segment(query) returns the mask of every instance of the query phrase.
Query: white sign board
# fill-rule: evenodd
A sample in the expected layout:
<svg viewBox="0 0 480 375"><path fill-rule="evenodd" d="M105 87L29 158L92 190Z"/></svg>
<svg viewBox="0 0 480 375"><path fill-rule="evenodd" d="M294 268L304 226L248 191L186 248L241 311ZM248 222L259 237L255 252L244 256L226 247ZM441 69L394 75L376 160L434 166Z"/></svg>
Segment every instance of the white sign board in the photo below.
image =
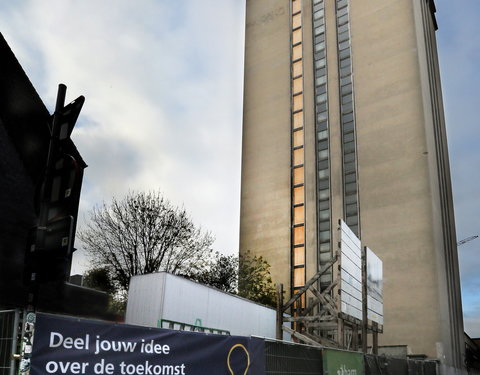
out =
<svg viewBox="0 0 480 375"><path fill-rule="evenodd" d="M341 231L340 240L341 244L340 261L341 268L340 273L340 291L341 311L344 313L360 320L363 320L362 309L362 258L361 243L357 236L353 233L346 223L342 219L341 223Z"/></svg>
<svg viewBox="0 0 480 375"><path fill-rule="evenodd" d="M368 319L383 325L383 263L367 246L366 250L367 264L367 313Z"/></svg>

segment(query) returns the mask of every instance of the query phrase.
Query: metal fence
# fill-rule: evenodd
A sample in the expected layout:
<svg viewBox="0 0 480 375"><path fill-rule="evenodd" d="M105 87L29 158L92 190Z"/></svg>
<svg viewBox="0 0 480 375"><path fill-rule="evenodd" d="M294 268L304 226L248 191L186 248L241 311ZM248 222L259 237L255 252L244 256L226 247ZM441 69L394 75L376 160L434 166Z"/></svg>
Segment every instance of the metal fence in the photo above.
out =
<svg viewBox="0 0 480 375"><path fill-rule="evenodd" d="M266 374L277 375L290 375L288 374L303 375L322 374L322 356L321 349L302 345L288 344L279 342L265 341L265 350Z"/></svg>
<svg viewBox="0 0 480 375"><path fill-rule="evenodd" d="M363 375L437 375L436 361L422 361L391 358L382 356L364 355L361 367L358 372L345 370L330 371L327 365L323 369L323 360L328 357L328 349L277 341L265 340L265 374L270 375L335 375L339 374L344 375L350 374ZM0 375L15 375L17 371L17 363L12 356L17 350L20 319L21 315L19 310L0 311ZM358 356L360 353L344 352L348 356Z"/></svg>
<svg viewBox="0 0 480 375"><path fill-rule="evenodd" d="M351 372L341 370L336 373L328 373L327 368L323 369L323 358L326 354L322 348L318 348L302 345L267 340L265 343L265 350L266 374L275 375L323 375L321 374L329 375L346 374ZM364 355L364 368L359 372L354 373L358 375L437 375L437 365L435 361L393 358L384 356Z"/></svg>
<svg viewBox="0 0 480 375"><path fill-rule="evenodd" d="M17 310L5 310L0 312L0 375L14 375L16 372L16 362L12 356L17 351L17 341L19 321L20 312Z"/></svg>
<svg viewBox="0 0 480 375"><path fill-rule="evenodd" d="M436 375L437 371L437 365L435 361L424 361L408 359L409 360L392 358L381 356L365 355L365 375Z"/></svg>

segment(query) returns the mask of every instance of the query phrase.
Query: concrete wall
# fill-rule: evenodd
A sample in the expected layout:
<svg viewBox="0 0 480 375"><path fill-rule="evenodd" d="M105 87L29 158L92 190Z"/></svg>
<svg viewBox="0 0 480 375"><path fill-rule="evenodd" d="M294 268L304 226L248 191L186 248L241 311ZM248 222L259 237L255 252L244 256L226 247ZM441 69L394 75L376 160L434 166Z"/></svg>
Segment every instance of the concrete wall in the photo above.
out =
<svg viewBox="0 0 480 375"><path fill-rule="evenodd" d="M248 251L264 256L272 267L272 275L274 282L290 285L290 110L290 63L289 4L288 0L251 0L247 2L246 25L244 105L241 204L240 239L240 252Z"/></svg>
<svg viewBox="0 0 480 375"><path fill-rule="evenodd" d="M414 354L424 354L441 360L449 366L461 367L462 348L459 333L463 330L448 157L434 34L435 23L428 0L350 0L351 39L354 83L359 199L362 244L368 246L384 261L384 333L380 337L380 345L408 345ZM274 282L289 285L290 259L290 93L288 1L247 1L247 18L240 248L264 255L271 265ZM335 0L325 0L330 136L332 243L338 242L336 227L338 219L343 218L342 163L335 8ZM312 73L313 69L311 41L311 0L303 0L304 11L305 127L307 238L307 280L316 269L315 152Z"/></svg>
<svg viewBox="0 0 480 375"><path fill-rule="evenodd" d="M359 167L359 183L362 231L362 242L372 248L383 261L385 282L384 287L385 325L384 334L380 336L380 345L408 344L414 353L423 353L436 357L435 343L440 340L439 306L434 248L434 227L429 176L428 153L422 102L422 90L419 72L412 3L403 0L391 1L386 5L384 1L371 0L368 7L359 6L354 1L351 6L353 67L355 76L355 88Z"/></svg>

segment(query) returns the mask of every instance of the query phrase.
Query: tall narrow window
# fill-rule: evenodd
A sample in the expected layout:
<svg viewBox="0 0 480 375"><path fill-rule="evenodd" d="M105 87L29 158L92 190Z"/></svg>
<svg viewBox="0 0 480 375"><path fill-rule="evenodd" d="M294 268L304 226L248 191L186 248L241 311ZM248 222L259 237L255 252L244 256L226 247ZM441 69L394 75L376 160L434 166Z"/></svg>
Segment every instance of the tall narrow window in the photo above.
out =
<svg viewBox="0 0 480 375"><path fill-rule="evenodd" d="M302 12L302 0L291 0L291 103L292 107L291 120L291 166L292 170L291 181L291 284L291 293L294 294L299 289L305 285L305 180L304 161L305 157L304 144L304 101L303 92L304 88L303 39ZM295 310L302 307L301 303L294 306Z"/></svg>
<svg viewBox="0 0 480 375"><path fill-rule="evenodd" d="M350 35L349 6L349 0L336 0L337 42L339 75L340 79L340 114L342 141L343 185L344 219L354 233L360 237L359 209L357 169L356 134L355 109L354 100L354 84L353 80Z"/></svg>
<svg viewBox="0 0 480 375"><path fill-rule="evenodd" d="M328 113L328 89L327 80L325 10L324 0L313 0L313 37L314 43L313 47L315 87L316 161L317 175L317 249L318 269L330 260L332 251L331 240L331 226L330 207L331 203L330 186L329 118ZM332 281L332 275L331 271L327 271L320 279L320 286L322 289L328 286Z"/></svg>

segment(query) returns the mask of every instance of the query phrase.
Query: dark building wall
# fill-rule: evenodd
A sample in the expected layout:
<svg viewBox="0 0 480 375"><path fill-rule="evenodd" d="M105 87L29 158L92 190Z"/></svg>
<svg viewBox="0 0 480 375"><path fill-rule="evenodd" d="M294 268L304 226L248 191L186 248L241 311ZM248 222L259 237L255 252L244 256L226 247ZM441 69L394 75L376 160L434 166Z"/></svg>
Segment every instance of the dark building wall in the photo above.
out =
<svg viewBox="0 0 480 375"><path fill-rule="evenodd" d="M16 298L22 298L20 287L22 280L24 257L28 232L31 227L35 225L36 217L34 209L34 187L2 121L0 119L0 297L0 305L9 306Z"/></svg>
<svg viewBox="0 0 480 375"><path fill-rule="evenodd" d="M14 54L0 33L0 61L1 65L0 78L0 117L11 141L14 146L27 174L34 184L38 184L43 176L45 163L48 151L49 133L48 123L50 116L48 111Z"/></svg>
<svg viewBox="0 0 480 375"><path fill-rule="evenodd" d="M36 216L34 204L36 187L38 187L44 173L44 167L48 149L48 142L49 138L48 121L50 115L3 36L0 33L0 61L1 65L0 78L0 305L7 306L17 306L25 301L22 286L24 258L29 230L36 224Z"/></svg>
<svg viewBox="0 0 480 375"><path fill-rule="evenodd" d="M25 300L23 282L24 261L29 232L37 224L38 206L41 196L40 190L44 180L46 164L50 141L50 114L2 35L0 34L0 198L0 307L12 307L24 305ZM71 215L76 219L83 172L86 165L71 140L67 138L62 146L63 151L76 161L76 177L69 200L61 207L66 215Z"/></svg>

